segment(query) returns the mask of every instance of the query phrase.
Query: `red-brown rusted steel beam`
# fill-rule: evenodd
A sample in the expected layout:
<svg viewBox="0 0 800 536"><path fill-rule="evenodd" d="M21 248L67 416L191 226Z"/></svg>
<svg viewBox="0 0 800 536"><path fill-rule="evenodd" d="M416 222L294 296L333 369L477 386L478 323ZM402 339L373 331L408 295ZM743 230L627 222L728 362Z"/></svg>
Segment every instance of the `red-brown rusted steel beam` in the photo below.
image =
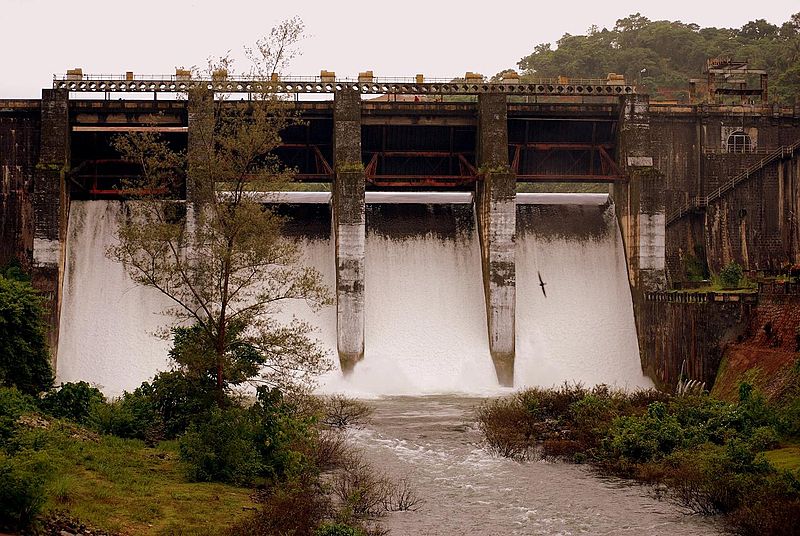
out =
<svg viewBox="0 0 800 536"><path fill-rule="evenodd" d="M372 154L384 157L429 158L453 157L469 153L442 151L432 151L377 151Z"/></svg>
<svg viewBox="0 0 800 536"><path fill-rule="evenodd" d="M371 185L385 187L404 187L427 186L435 187L448 186L457 186L466 185L477 180L477 177L441 176L436 177L428 176L411 176L406 175L402 176L380 176L368 178L368 181Z"/></svg>
<svg viewBox="0 0 800 536"><path fill-rule="evenodd" d="M326 173L332 176L334 172L331 165L327 161L324 156L321 152L318 146L314 146L314 151L317 167L317 172L321 169L323 173Z"/></svg>
<svg viewBox="0 0 800 536"><path fill-rule="evenodd" d="M614 160L606 151L604 147L598 147L598 151L601 157L601 162L605 162L611 170L611 174L616 175L623 175L617 164Z"/></svg>
<svg viewBox="0 0 800 536"><path fill-rule="evenodd" d="M478 175L476 167L471 163L467 159L464 153L458 153L459 161L460 165L469 172L468 175Z"/></svg>
<svg viewBox="0 0 800 536"><path fill-rule="evenodd" d="M516 145L514 149L514 154L511 167L514 173L518 173L520 164L520 158L522 146Z"/></svg>

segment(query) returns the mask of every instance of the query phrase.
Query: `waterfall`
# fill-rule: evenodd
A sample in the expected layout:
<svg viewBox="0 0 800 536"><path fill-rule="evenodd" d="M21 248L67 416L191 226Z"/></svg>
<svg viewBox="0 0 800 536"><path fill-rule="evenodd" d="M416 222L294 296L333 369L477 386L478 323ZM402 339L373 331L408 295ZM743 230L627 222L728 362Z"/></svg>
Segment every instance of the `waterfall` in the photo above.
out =
<svg viewBox="0 0 800 536"><path fill-rule="evenodd" d="M452 393L487 394L499 392L489 352L479 245L470 194L404 194L396 199L389 194L369 195L366 212L366 315L365 356L349 377L343 378L336 362L336 307L313 313L303 301L288 302L278 317L287 321L295 316L316 326L315 336L329 352L335 369L321 378L321 389L358 395ZM517 214L516 276L517 286L515 387L579 381L587 385L607 383L630 388L653 385L641 372L623 248L612 205L601 195L519 195ZM172 303L158 292L132 283L121 264L106 258L105 251L114 244L117 225L124 215L125 203L117 201L76 201L71 203L58 354L57 381L89 381L111 396L134 388L168 366L169 341L154 336L171 321L162 314ZM288 218L287 235L298 241L305 263L318 269L329 288L335 289L334 252L327 195L305 193L275 205ZM545 284L546 298L539 283L539 274Z"/></svg>

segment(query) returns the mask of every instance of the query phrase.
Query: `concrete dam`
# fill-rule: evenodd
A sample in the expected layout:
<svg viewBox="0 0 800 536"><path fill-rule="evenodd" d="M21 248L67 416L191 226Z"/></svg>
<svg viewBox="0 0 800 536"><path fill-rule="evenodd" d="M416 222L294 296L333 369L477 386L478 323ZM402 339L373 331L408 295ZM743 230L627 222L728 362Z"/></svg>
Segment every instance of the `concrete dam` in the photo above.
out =
<svg viewBox="0 0 800 536"><path fill-rule="evenodd" d="M478 239L472 197L470 193L382 193L366 196L364 355L346 378L338 367L323 379L323 388L364 394L491 393L499 387L490 352ZM641 371L630 290L627 283L624 253L613 206L605 194L521 194L517 200L517 265L515 386L534 385L548 386L566 381L613 384L630 388L652 385ZM70 212L58 355L59 381L89 380L116 394L133 388L167 366L168 341L155 336L166 320L160 313L171 304L159 292L133 284L121 265L105 257L105 250L114 243L119 219L125 217L125 202L111 200L73 201ZM279 194L283 201L272 208L287 217L286 237L299 241L306 264L318 269L331 289L335 284L335 257L330 205L324 193ZM338 325L335 306L313 313L303 301L295 301L281 313L286 321L295 316L316 326L315 335L332 356L336 355L338 331L349 332L353 327ZM545 292L540 288L538 275L546 282Z"/></svg>
<svg viewBox="0 0 800 536"><path fill-rule="evenodd" d="M691 377L713 381L714 357L690 344L672 345L674 330L696 331L676 320L667 327L660 324L673 299L665 290L687 279L687 264L701 262L715 270L734 259L748 270L774 270L797 261L800 231L795 214L798 209L800 110L763 104L670 104L653 102L626 85L606 80L533 84L502 83L275 83L271 90L298 96L287 103L303 120L285 131L276 156L297 171L296 181L326 185L326 191L267 201L288 218L287 236L300 242L306 261L323 273L337 305L313 314L294 303L283 313L310 321L339 370L324 382L333 387L346 380L350 389L386 393L481 391L503 386L546 385L571 380L627 386L672 385L684 360ZM113 392L132 387L165 365L167 343L151 335L163 324L164 298L125 280L123 268L104 258L126 206L116 186L132 172L111 147L112 137L125 132L157 131L175 147L191 150L194 130L214 92L242 95L254 89L246 81L208 81L205 96L160 101L160 93L186 91L179 80L136 82L87 78L81 80L58 79L37 100L0 100L0 163L3 173L1 264L15 259L32 272L34 283L48 300L50 340L61 381L89 378ZM605 183L610 194L596 197L518 194L520 183ZM152 93L153 99L113 100L110 94ZM306 93L330 94L331 100L301 100ZM74 99L77 93L93 93L106 98ZM180 197L191 203L191 188L183 187Z"/></svg>

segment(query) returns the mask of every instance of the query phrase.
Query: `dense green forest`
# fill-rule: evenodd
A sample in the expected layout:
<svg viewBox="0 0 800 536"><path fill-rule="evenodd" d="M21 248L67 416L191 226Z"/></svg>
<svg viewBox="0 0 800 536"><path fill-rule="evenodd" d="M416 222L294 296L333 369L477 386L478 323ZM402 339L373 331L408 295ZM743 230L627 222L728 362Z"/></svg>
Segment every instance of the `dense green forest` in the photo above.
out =
<svg viewBox="0 0 800 536"><path fill-rule="evenodd" d="M585 35L566 34L553 45L545 42L536 46L532 54L521 59L518 63L524 78L547 78L561 75L580 78L605 78L608 73L624 74L627 80L638 85L655 97L684 99L688 98L689 78L702 78L706 59L724 57L740 60L749 60L750 68L767 70L770 80L770 99L791 105L800 99L800 13L796 13L780 26L772 24L763 19L754 20L737 29L725 28L701 28L696 24L666 21L652 21L637 13L617 21L613 29L590 27Z"/></svg>

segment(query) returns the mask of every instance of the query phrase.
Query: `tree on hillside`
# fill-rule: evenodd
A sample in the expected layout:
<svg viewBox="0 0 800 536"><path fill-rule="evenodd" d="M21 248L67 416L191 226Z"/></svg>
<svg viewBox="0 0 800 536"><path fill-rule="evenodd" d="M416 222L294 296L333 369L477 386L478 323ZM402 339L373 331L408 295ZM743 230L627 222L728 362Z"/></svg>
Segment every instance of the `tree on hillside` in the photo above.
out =
<svg viewBox="0 0 800 536"><path fill-rule="evenodd" d="M189 201L185 204L149 197L127 204L128 215L118 232L119 244L109 249L108 255L124 264L135 282L155 288L175 303L169 312L178 326L172 356L181 368L213 378L220 406L229 387L247 381L259 381L282 387L307 382L328 367L328 357L312 338L311 326L296 320L283 325L274 317L286 300L304 300L315 308L331 303L319 273L302 265L297 244L281 236L282 219L255 199L253 192L268 190L291 177L291 171L283 168L272 151L281 144L280 132L295 120L284 100L271 93L254 93L247 101L237 102L211 97L202 88L189 95L190 103L206 103L193 111L195 122L188 152L178 152L153 133L136 133L118 138L115 145L124 159L138 163L143 171L137 186L157 191L184 177ZM246 54L254 63L247 76L264 79L279 71L293 55L303 30L300 19L285 20ZM233 62L227 57L210 62L205 72L192 74L206 78L233 75Z"/></svg>
<svg viewBox="0 0 800 536"><path fill-rule="evenodd" d="M656 95L688 95L689 79L700 77L707 58L724 57L749 60L751 68L764 69L770 74L773 96L786 103L793 103L800 95L796 71L800 62L800 12L778 27L762 19L749 22L737 29L715 28L701 28L697 25L678 21L652 21L637 13L617 21L613 29L590 27L586 35L565 35L557 41L555 48L549 43L535 45L533 53L517 62L525 77L530 78L565 76L581 78L604 77L610 72L624 74L629 81L644 86L646 91Z"/></svg>
<svg viewBox="0 0 800 536"><path fill-rule="evenodd" d="M42 299L29 283L20 277L21 273L13 268L0 275L0 386L16 387L24 393L35 395L50 388L53 382L53 375L45 337L46 329L43 317Z"/></svg>

